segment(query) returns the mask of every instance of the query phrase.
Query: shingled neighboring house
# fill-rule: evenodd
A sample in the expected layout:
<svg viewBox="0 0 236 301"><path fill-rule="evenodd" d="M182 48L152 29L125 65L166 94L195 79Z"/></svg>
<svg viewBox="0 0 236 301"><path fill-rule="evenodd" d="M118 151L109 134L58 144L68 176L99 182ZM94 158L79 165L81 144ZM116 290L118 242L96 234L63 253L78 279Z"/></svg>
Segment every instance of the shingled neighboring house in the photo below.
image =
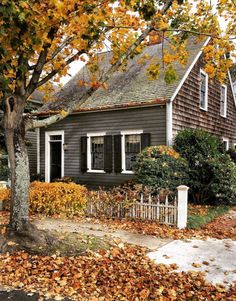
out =
<svg viewBox="0 0 236 301"><path fill-rule="evenodd" d="M38 129L35 130L26 132L26 141L29 159L30 174L32 179L40 172L37 169L37 149L39 138L39 133ZM43 102L43 93L37 90L32 94L32 95L26 106L25 112L29 112L33 110L35 110L42 106ZM3 157L4 163L4 165L7 164L7 154L3 129L0 128L0 161ZM1 114L1 109L0 111L0 116ZM1 179L1 174L0 177Z"/></svg>
<svg viewBox="0 0 236 301"><path fill-rule="evenodd" d="M127 71L123 72L119 71L114 73L107 84L107 90L100 88L72 114L63 120L46 128L40 129L40 151L38 155L38 169L47 181L66 176L73 177L79 182L91 187L100 186L112 186L124 182L133 177L132 167L137 154L146 146L163 144L171 145L173 138L179 130L186 128L202 128L222 138L226 148L233 147L236 143L236 100L232 91L232 82L229 74L227 85L222 85L215 80L211 80L203 70L203 61L202 46L210 41L196 43L195 39L191 39L188 45L189 57L187 64L183 66L176 63L175 67L180 78L172 84L165 84L163 71L159 79L150 81L145 74L149 61L138 65L139 56L129 61ZM78 85L78 80L88 80L88 72L86 66L67 83L58 95L58 111L66 100L79 98L86 88ZM160 58L162 51L162 45L157 44L146 47L145 52L152 58L156 56ZM107 51L104 55L102 66L105 71L108 67L111 53ZM53 114L51 103L41 108L41 115Z"/></svg>

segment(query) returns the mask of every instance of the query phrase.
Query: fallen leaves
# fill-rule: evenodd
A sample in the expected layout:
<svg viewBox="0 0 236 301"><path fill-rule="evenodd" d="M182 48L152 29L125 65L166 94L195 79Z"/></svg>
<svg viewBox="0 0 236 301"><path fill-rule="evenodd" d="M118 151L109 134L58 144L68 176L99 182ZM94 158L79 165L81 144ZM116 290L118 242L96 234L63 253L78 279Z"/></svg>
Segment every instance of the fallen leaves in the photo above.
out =
<svg viewBox="0 0 236 301"><path fill-rule="evenodd" d="M30 255L24 252L19 252L11 255L7 254L0 255L0 280L1 284L12 286L15 288L22 288L29 292L39 291L44 296L49 298L53 297L59 300L63 297L68 297L74 300L87 300L91 301L100 300L127 300L131 301L160 300L164 301L179 300L235 300L236 296L236 289L232 287L228 292L224 289L215 286L206 282L202 274L197 272L187 272L176 273L176 265L165 265L161 264L157 265L146 257L146 250L141 248L127 246L122 248L116 247L108 251L95 253L90 252L86 256L76 257L42 256Z"/></svg>
<svg viewBox="0 0 236 301"><path fill-rule="evenodd" d="M142 221L136 220L119 220L105 219L101 220L95 219L90 219L90 223L91 222L102 224L111 229L116 229L129 230L135 232L149 235L153 235L161 238L180 239L191 239L189 238L204 239L211 237L221 239L230 238L228 239L236 240L236 216L232 219L229 214L225 214L227 215L216 218L213 222L209 223L203 228L198 230L194 229L178 229L174 227L162 224L158 224L157 222Z"/></svg>
<svg viewBox="0 0 236 301"><path fill-rule="evenodd" d="M198 230L194 229L178 229L174 227L154 222L145 221L137 220L128 220L96 219L90 218L88 219L84 218L74 219L74 222L87 222L87 221L106 226L111 230L121 229L149 235L153 235L161 238L180 239L189 239L193 238L200 239L205 239L211 237L219 239L223 239L228 238L236 241L236 214L234 218L228 214L226 215L216 218L213 222L209 223L203 228ZM8 212L0 212L0 225L6 224L9 216ZM32 218L37 219L37 215L35 215L30 217ZM39 216L40 220L43 216Z"/></svg>

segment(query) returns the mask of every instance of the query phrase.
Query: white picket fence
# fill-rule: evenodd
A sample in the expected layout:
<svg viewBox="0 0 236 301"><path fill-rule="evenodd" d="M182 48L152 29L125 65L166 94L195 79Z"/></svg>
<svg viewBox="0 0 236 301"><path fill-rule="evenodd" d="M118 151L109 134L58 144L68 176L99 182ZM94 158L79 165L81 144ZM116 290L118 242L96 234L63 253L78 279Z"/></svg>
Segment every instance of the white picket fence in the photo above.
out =
<svg viewBox="0 0 236 301"><path fill-rule="evenodd" d="M118 202L117 204L110 206L105 205L101 202L87 202L87 215L95 217L98 216L98 212L103 212L106 217L115 218L128 218L146 220L157 221L160 223L177 226L179 228L185 228L187 224L187 212L188 190L187 186L182 185L176 188L178 192L176 196L172 196L171 201L167 195L164 199L158 196L153 196L150 194L146 197L143 195L141 195L140 200L133 203L129 204L125 201Z"/></svg>

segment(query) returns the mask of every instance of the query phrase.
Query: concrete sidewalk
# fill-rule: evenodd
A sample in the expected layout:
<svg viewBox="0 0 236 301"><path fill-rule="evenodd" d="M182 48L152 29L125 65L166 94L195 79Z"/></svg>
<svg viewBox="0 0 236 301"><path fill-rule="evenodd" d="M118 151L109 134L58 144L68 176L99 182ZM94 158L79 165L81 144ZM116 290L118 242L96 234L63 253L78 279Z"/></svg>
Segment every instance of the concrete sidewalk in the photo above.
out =
<svg viewBox="0 0 236 301"><path fill-rule="evenodd" d="M151 250L156 250L163 246L172 241L171 239L164 239L156 237L156 236L134 233L130 231L122 230L113 230L103 225L85 222L77 222L55 219L45 219L41 220L37 220L33 222L39 229L46 230L56 230L62 232L79 233L87 235L92 235L100 237L109 236L112 238L119 238L123 242L132 244L147 248Z"/></svg>
<svg viewBox="0 0 236 301"><path fill-rule="evenodd" d="M229 239L217 240L219 239L210 239L206 240L184 240L186 241L176 240L162 247L157 251L148 253L149 258L154 260L157 263L169 264L176 263L179 267L176 271L195 271L204 272L206 280L214 284L222 284L226 286L233 284L236 280L236 242Z"/></svg>
<svg viewBox="0 0 236 301"><path fill-rule="evenodd" d="M148 248L151 252L147 255L157 263L169 264L174 263L178 265L178 271L195 271L204 272L207 280L215 284L222 284L226 286L236 282L236 242L229 239L216 239L198 240L193 239L179 240L163 239L155 236L133 233L132 231L118 230L111 229L104 225L85 222L78 222L48 218L48 219L34 221L34 224L39 228L45 230L56 230L63 233L64 232L79 233L87 235L92 235L100 237L109 236L112 238L118 238L123 242L132 244Z"/></svg>

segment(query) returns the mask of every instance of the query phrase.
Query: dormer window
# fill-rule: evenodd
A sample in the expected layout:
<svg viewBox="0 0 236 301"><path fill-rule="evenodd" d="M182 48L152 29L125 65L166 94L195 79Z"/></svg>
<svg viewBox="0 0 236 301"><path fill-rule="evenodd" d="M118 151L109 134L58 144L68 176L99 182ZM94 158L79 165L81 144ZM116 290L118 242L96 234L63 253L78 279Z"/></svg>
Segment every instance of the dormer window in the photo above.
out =
<svg viewBox="0 0 236 301"><path fill-rule="evenodd" d="M208 107L208 77L207 73L202 70L200 70L200 108L203 110L207 111Z"/></svg>
<svg viewBox="0 0 236 301"><path fill-rule="evenodd" d="M221 117L225 117L226 119L227 113L227 86L225 85L221 85L221 89L220 102L220 115Z"/></svg>

